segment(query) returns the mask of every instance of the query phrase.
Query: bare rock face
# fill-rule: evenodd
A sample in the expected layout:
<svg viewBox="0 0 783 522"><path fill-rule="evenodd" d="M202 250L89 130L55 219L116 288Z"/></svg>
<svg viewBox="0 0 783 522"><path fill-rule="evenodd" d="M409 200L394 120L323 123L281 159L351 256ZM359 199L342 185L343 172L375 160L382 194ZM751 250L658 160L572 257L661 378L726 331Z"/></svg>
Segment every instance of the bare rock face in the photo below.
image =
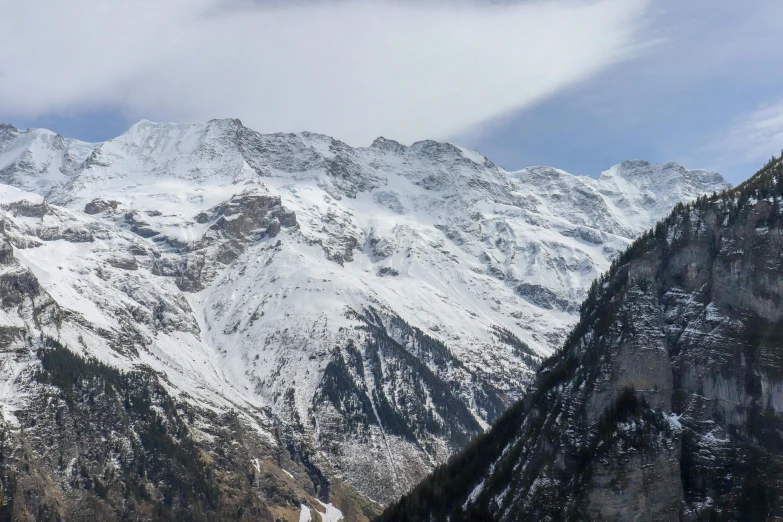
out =
<svg viewBox="0 0 783 522"><path fill-rule="evenodd" d="M567 310L569 307L569 303L552 292L543 286L526 283L517 286L516 291L519 295L541 307L547 309ZM497 276L504 277L500 270Z"/></svg>
<svg viewBox="0 0 783 522"><path fill-rule="evenodd" d="M109 211L116 211L119 206L119 201L110 200L94 199L86 204L84 208L84 213L90 215L100 214Z"/></svg>
<svg viewBox="0 0 783 522"><path fill-rule="evenodd" d="M260 234L267 233L271 237L275 237L280 231L281 227L291 228L297 225L295 212L287 210L283 207L279 196L272 196L253 194L241 194L213 210L212 219L216 222L209 228L227 237L236 238L245 238L252 234Z"/></svg>
<svg viewBox="0 0 783 522"><path fill-rule="evenodd" d="M588 520L625 521L775 520L783 516L783 343L783 219L779 206L783 193L783 160L775 159L740 188L676 207L673 213L623 253L608 272L595 283L581 309L581 319L560 353L545 362L527 396L500 419L492 430L387 511L380 520Z"/></svg>
<svg viewBox="0 0 783 522"><path fill-rule="evenodd" d="M617 444L607 447L607 456L600 460L593 470L593 474L587 487L587 502L582 515L587 520L626 520L630 517L651 522L666 522L678 519L683 497L682 481L674 480L680 473L679 458L681 449L677 435L670 439L663 438L662 443L646 448L643 452L621 444Z"/></svg>
<svg viewBox="0 0 783 522"><path fill-rule="evenodd" d="M125 222L130 225L130 230L134 233L145 239L152 238L159 235L160 232L151 228L147 222L143 218L137 210L131 210L125 214Z"/></svg>
<svg viewBox="0 0 783 522"><path fill-rule="evenodd" d="M265 238L275 238L283 228L293 231L297 229L296 213L283 207L280 197L254 193L252 191L239 194L227 201L207 211L198 214L195 218L195 222L201 224L210 224L205 233L197 241L186 245L161 235L170 248L178 252L179 256L166 258L155 264L155 270L161 275L174 276L180 289L186 291L200 291L215 278L221 269L238 259L245 251L248 245ZM129 222L134 233L139 225L138 218L132 217Z"/></svg>
<svg viewBox="0 0 783 522"><path fill-rule="evenodd" d="M108 263L113 267L122 269L127 270L138 270L138 265L134 256L116 256L108 259Z"/></svg>
<svg viewBox="0 0 783 522"><path fill-rule="evenodd" d="M17 216L37 218L41 218L45 216L48 210L48 206L45 202L35 203L27 201L10 202L6 207Z"/></svg>
<svg viewBox="0 0 783 522"><path fill-rule="evenodd" d="M11 264L14 260L13 253L13 248L11 244L3 237L0 241L0 264L5 265Z"/></svg>

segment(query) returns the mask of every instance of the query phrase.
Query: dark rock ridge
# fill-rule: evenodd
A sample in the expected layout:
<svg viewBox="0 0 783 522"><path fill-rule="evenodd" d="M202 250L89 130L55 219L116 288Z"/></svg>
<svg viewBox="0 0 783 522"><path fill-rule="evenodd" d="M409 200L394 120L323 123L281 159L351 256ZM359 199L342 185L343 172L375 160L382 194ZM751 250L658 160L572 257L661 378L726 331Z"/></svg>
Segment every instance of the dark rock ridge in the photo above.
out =
<svg viewBox="0 0 783 522"><path fill-rule="evenodd" d="M101 213L108 211L116 211L119 205L119 202L111 200L94 199L86 204L83 212L89 215L93 215Z"/></svg>
<svg viewBox="0 0 783 522"><path fill-rule="evenodd" d="M319 442L329 455L338 456L359 442L373 439L373 428L382 430L385 445L391 437L399 437L431 454L446 456L462 447L483 429L466 404L475 405L483 418L496 419L503 411L510 400L497 384L472 374L450 351L445 345L387 311L371 309L362 313L350 312L354 317L362 322L367 336L360 346L350 339L343 349L335 349L325 370L312 405L322 427ZM383 483L364 485L370 497L385 502L393 500L415 484L411 480L396 487ZM365 465L384 458L389 449L383 446L369 448ZM400 468L396 473L410 472L415 463L411 461L394 464ZM538 362L534 352L528 361L532 366ZM441 447L439 440L446 440L447 447ZM417 473L427 473L423 467Z"/></svg>
<svg viewBox="0 0 783 522"><path fill-rule="evenodd" d="M241 194L234 197L228 202L217 207L212 213L212 218L215 222L209 229L233 238L243 238L252 233L261 234L265 233L274 238L280 231L281 227L291 228L297 225L295 212L287 210L283 207L280 196L271 196L252 194Z"/></svg>
<svg viewBox="0 0 783 522"><path fill-rule="evenodd" d="M422 520L551 520L655 521L776 520L783 518L783 218L783 160L773 158L759 173L738 188L676 207L672 214L638 240L612 264L611 270L594 283L582 307L580 320L561 351L544 363L526 397L510 409L491 429L379 517L383 521Z"/></svg>

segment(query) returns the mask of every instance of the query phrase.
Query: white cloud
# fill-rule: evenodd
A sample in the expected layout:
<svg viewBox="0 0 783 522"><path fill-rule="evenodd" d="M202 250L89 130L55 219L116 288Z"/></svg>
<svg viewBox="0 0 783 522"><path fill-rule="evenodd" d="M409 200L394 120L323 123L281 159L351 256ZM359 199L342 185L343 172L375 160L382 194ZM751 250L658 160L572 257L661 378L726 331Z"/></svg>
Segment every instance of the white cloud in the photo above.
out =
<svg viewBox="0 0 783 522"><path fill-rule="evenodd" d="M761 164L774 155L779 156L783 147L783 99L775 103L762 105L755 110L739 117L733 125L728 129L708 147L709 151L715 153L723 164L731 166L752 163Z"/></svg>
<svg viewBox="0 0 783 522"><path fill-rule="evenodd" d="M449 0L404 1L364 0L299 1L265 4L242 0L38 0L34 1L0 0L0 119L110 109L138 118L196 121L217 117L239 117L250 126L264 132L310 130L334 135L354 144L365 144L379 134L405 141L452 136L497 116L531 104L638 52L649 0L556 0L507 3Z"/></svg>

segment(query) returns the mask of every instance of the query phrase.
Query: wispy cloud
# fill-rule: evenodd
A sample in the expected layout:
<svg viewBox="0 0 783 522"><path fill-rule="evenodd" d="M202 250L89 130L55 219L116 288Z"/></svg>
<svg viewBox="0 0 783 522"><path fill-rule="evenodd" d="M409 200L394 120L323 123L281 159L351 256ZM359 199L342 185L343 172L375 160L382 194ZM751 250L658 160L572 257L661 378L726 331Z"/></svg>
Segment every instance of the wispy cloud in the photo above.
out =
<svg viewBox="0 0 783 522"><path fill-rule="evenodd" d="M530 105L639 52L649 0L557 0L525 2L347 0L274 2L239 0L135 0L131 2L39 0L35 1L0 0L0 119L101 109L122 111L132 117L186 121L235 116L261 131L311 130L335 135L358 145L382 134L402 140L450 137L497 116Z"/></svg>
<svg viewBox="0 0 783 522"><path fill-rule="evenodd" d="M730 166L748 163L756 163L760 164L774 155L780 155L783 148L783 99L775 103L762 105L755 110L739 117L734 124L730 127L707 148L716 154L722 163Z"/></svg>

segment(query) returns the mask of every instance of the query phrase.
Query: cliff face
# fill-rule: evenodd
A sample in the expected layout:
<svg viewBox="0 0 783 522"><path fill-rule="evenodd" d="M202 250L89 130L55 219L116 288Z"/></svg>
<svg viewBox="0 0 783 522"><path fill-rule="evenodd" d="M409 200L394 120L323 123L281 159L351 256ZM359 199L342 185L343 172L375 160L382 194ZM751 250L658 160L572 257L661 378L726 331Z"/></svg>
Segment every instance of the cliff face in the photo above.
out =
<svg viewBox="0 0 783 522"><path fill-rule="evenodd" d="M783 160L774 160L741 187L687 206L681 205L617 259L610 270L594 284L581 308L581 318L560 352L543 364L529 393L486 433L385 513L380 520L688 520L775 520L783 516L783 294Z"/></svg>

